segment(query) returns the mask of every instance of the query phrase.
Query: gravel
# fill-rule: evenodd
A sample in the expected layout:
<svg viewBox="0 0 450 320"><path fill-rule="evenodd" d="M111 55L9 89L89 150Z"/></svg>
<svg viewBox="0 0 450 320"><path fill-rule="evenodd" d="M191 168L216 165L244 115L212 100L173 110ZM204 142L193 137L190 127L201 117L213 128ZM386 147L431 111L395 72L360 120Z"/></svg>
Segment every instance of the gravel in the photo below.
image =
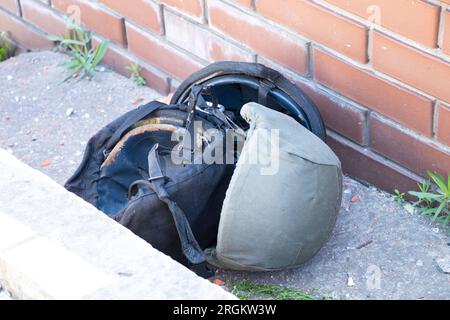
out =
<svg viewBox="0 0 450 320"><path fill-rule="evenodd" d="M115 73L107 71L98 74L98 79L91 81L86 80L61 83L67 75L65 69L59 65L68 58L65 55L53 52L35 52L20 55L0 64L0 82L2 87L0 93L0 147L8 150L24 162L42 171L60 183L64 182L74 171L80 162L88 139L99 129L122 114L134 108L143 102L153 100L159 96L156 92L148 88L138 87L131 81Z"/></svg>
<svg viewBox="0 0 450 320"><path fill-rule="evenodd" d="M341 299L450 299L450 275L443 272L437 264L450 255L450 238L447 229L431 224L428 218L417 216L409 205L395 203L390 195L346 177L343 205L333 234L330 240L314 259L297 269L266 273L255 273L220 271L218 276L227 282L246 279L254 282L276 284ZM66 76L65 71L59 64L68 58L62 54L51 52L23 54L0 64L0 147L8 150L24 162L48 175L61 184L73 173L81 160L88 138L107 123L140 103L158 98L158 94L149 88L138 88L128 79L109 71L101 72L96 80L60 83ZM6 296L0 290L0 299Z"/></svg>

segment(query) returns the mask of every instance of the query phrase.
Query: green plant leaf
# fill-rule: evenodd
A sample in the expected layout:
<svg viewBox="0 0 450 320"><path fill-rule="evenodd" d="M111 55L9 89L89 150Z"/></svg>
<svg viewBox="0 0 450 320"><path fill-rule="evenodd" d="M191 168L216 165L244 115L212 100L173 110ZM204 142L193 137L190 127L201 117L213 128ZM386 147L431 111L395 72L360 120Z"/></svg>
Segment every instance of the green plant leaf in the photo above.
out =
<svg viewBox="0 0 450 320"><path fill-rule="evenodd" d="M431 182L428 180L425 181L421 183L418 183L418 186L421 192L428 192L431 185Z"/></svg>
<svg viewBox="0 0 450 320"><path fill-rule="evenodd" d="M233 287L233 293L237 295L240 299L250 299L256 296L263 296L278 300L315 300L315 297L311 294L299 291L294 289L268 284L260 284L254 283L247 281L240 281L242 282L235 283Z"/></svg>
<svg viewBox="0 0 450 320"><path fill-rule="evenodd" d="M431 215L435 213L436 209L437 208L422 208L421 213L421 215Z"/></svg>
<svg viewBox="0 0 450 320"><path fill-rule="evenodd" d="M450 172L448 175L447 188L450 192Z"/></svg>
<svg viewBox="0 0 450 320"><path fill-rule="evenodd" d="M443 176L438 173L436 173L428 172L428 174L439 187L445 194L446 194L450 193L448 192L446 183L443 177Z"/></svg>
<svg viewBox="0 0 450 320"><path fill-rule="evenodd" d="M443 201L437 209L433 218L432 222L434 223L441 213L446 205L447 205L447 202L445 201Z"/></svg>
<svg viewBox="0 0 450 320"><path fill-rule="evenodd" d="M7 50L5 48L1 47L0 50L0 62L4 61L5 59L6 61L7 55Z"/></svg>
<svg viewBox="0 0 450 320"><path fill-rule="evenodd" d="M103 59L107 49L109 45L109 42L107 41L103 41L97 48L95 56L95 58L93 61L94 65L96 66Z"/></svg>
<svg viewBox="0 0 450 320"><path fill-rule="evenodd" d="M430 193L424 192L420 192L410 191L409 194L414 196L420 199L426 199L437 200L441 198L442 196L442 195Z"/></svg>
<svg viewBox="0 0 450 320"><path fill-rule="evenodd" d="M444 210L447 216L444 222L445 227L448 223L449 225L450 219L450 211L446 209Z"/></svg>

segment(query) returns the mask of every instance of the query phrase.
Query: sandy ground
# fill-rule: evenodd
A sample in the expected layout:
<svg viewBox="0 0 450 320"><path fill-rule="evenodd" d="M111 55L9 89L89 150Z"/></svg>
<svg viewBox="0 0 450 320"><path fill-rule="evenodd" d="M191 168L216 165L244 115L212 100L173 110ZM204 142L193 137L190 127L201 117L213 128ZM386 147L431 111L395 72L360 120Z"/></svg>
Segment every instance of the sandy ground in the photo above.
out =
<svg viewBox="0 0 450 320"><path fill-rule="evenodd" d="M437 265L436 259L450 256L450 234L442 228L430 224L429 219L413 215L400 204L393 201L391 196L374 188L368 187L346 177L343 205L332 238L314 259L297 269L270 273L252 273L220 271L218 276L223 279L248 279L255 282L283 285L305 291L314 291L318 296L329 295L337 299L450 299L450 275L442 272ZM0 64L0 147L8 150L24 162L48 175L61 184L73 173L81 160L88 138L107 123L141 103L157 98L158 94L148 88L138 88L128 79L109 71L101 72L95 81L60 83L66 76L65 71L59 64L67 58L63 55L51 52L24 54ZM7 297L0 292L0 299Z"/></svg>

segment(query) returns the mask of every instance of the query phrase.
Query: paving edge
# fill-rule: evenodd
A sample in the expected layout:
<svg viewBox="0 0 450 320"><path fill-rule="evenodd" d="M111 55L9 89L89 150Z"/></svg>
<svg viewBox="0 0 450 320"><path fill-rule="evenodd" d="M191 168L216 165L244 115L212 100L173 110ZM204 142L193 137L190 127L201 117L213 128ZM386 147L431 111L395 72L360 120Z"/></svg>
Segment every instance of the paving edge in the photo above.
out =
<svg viewBox="0 0 450 320"><path fill-rule="evenodd" d="M206 280L198 277L186 268L155 249L125 228L116 223L91 205L69 192L42 173L29 167L4 150L0 150L0 284L12 293L14 299L223 299L235 299L234 296Z"/></svg>

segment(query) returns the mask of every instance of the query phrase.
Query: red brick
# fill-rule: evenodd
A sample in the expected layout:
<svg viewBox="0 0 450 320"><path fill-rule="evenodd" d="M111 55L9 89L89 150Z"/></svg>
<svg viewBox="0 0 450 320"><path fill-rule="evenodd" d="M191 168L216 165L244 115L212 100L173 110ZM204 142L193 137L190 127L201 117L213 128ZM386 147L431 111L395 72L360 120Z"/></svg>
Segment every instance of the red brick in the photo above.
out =
<svg viewBox="0 0 450 320"><path fill-rule="evenodd" d="M186 54L172 47L158 38L126 22L126 27L128 38L128 46L129 50L149 63L179 79L183 79L204 66Z"/></svg>
<svg viewBox="0 0 450 320"><path fill-rule="evenodd" d="M371 148L414 172L425 177L427 170L436 171L443 173L448 172L450 167L450 151L436 144L432 141L407 132L391 123L379 117L372 114L371 119Z"/></svg>
<svg viewBox="0 0 450 320"><path fill-rule="evenodd" d="M438 58L433 56L395 40L379 32L374 32L373 57L373 64L375 68L399 80L445 101L450 103L450 64Z"/></svg>
<svg viewBox="0 0 450 320"><path fill-rule="evenodd" d="M154 72L148 68L144 67L137 61L119 48L113 45L110 45L107 50L102 62L104 64L115 70L117 72L126 77L131 77L131 72L127 69L132 63L136 63L141 66L140 74L147 82L147 86L163 94L168 94L168 89L169 81L167 77L159 72ZM93 43L94 45L98 45L102 40L94 36Z"/></svg>
<svg viewBox="0 0 450 320"><path fill-rule="evenodd" d="M195 17L199 19L202 18L203 14L203 10L201 0L160 0L160 2L165 4L166 5L176 9L191 16Z"/></svg>
<svg viewBox="0 0 450 320"><path fill-rule="evenodd" d="M233 2L244 7L248 8L252 8L253 4L252 5L253 1L251 0L232 0L232 2Z"/></svg>
<svg viewBox="0 0 450 320"><path fill-rule="evenodd" d="M49 7L38 3L32 0L21 0L22 14L24 19L29 21L36 26L43 30L52 35L61 35L65 34L66 29L66 25L64 19L63 19L52 11Z"/></svg>
<svg viewBox="0 0 450 320"><path fill-rule="evenodd" d="M360 62L367 62L367 28L363 25L343 17L328 10L320 6L304 0L288 0L282 1L264 0L260 0L256 2L257 11L262 15L279 23L306 37L325 45L347 56Z"/></svg>
<svg viewBox="0 0 450 320"><path fill-rule="evenodd" d="M160 93L165 95L169 93L170 85L170 79L167 77L162 75L158 72L153 71L149 68L143 66L139 66L141 67L140 74L146 81L146 86L147 86L155 90Z"/></svg>
<svg viewBox="0 0 450 320"><path fill-rule="evenodd" d="M188 50L192 53L203 59L211 62L224 60L235 61L245 61L249 62L253 61L253 55L249 52L244 50L214 34L211 31L199 26L198 24L192 23L176 14L166 11L165 14L165 22L166 38L180 47Z"/></svg>
<svg viewBox="0 0 450 320"><path fill-rule="evenodd" d="M300 88L311 98L318 108L324 121L326 126L359 144L363 145L369 143L366 140L366 117L367 111L366 111L351 104L316 87L303 83L299 83Z"/></svg>
<svg viewBox="0 0 450 320"><path fill-rule="evenodd" d="M444 33L443 48L445 54L450 55L450 11L447 10L445 13L445 18Z"/></svg>
<svg viewBox="0 0 450 320"><path fill-rule="evenodd" d="M263 64L280 72L284 76L299 87L315 104L319 110L326 126L343 135L351 140L360 144L365 144L369 141L366 141L366 115L367 111L350 102L329 93L317 86L317 84L296 75L270 60L264 58L258 57L258 62Z"/></svg>
<svg viewBox="0 0 450 320"><path fill-rule="evenodd" d="M450 146L450 106L448 105L441 104L440 109L439 107L439 112L437 136L439 140L449 146Z"/></svg>
<svg viewBox="0 0 450 320"><path fill-rule="evenodd" d="M38 31L34 28L23 21L5 12L0 10L0 30L5 31L11 33L12 39L21 45L29 49L50 49L53 47L53 43L47 39L45 35Z"/></svg>
<svg viewBox="0 0 450 320"><path fill-rule="evenodd" d="M131 6L129 1L117 0L99 0L104 4L126 18L131 20L144 27L154 31L158 33L162 32L161 22L160 11L159 5L151 1L145 0L134 0Z"/></svg>
<svg viewBox="0 0 450 320"><path fill-rule="evenodd" d="M433 106L433 102L428 99L380 78L375 75L357 68L319 49L314 48L314 76L318 81L331 88L352 99L417 131L432 136Z"/></svg>
<svg viewBox="0 0 450 320"><path fill-rule="evenodd" d="M345 173L363 182L373 185L375 185L384 190L392 193L397 189L402 192L406 192L412 190L417 190L417 182L420 178L380 156L379 156L368 150L355 145L333 133L329 133L327 143L334 151L340 159Z"/></svg>
<svg viewBox="0 0 450 320"><path fill-rule="evenodd" d="M106 10L101 6L93 2L85 0L52 0L52 6L63 13L67 13L68 8L73 5L80 7L81 18L80 16L81 22L94 31L120 45L121 46L125 46L126 42L124 28L124 22L122 18Z"/></svg>
<svg viewBox="0 0 450 320"><path fill-rule="evenodd" d="M307 74L307 51L304 43L298 40L292 38L258 19L255 18L219 1L208 1L209 17L209 21L212 27L242 43L282 65L303 74Z"/></svg>
<svg viewBox="0 0 450 320"><path fill-rule="evenodd" d="M17 15L20 13L19 8L18 0L0 0L0 8L3 8Z"/></svg>
<svg viewBox="0 0 450 320"><path fill-rule="evenodd" d="M437 42L439 26L440 7L423 1L417 0L359 0L355 1L343 0L325 0L328 2L342 8L347 11L362 17L393 31L408 38L423 44L429 47L437 47ZM372 11L371 8L378 9L380 21L376 21L376 11Z"/></svg>

